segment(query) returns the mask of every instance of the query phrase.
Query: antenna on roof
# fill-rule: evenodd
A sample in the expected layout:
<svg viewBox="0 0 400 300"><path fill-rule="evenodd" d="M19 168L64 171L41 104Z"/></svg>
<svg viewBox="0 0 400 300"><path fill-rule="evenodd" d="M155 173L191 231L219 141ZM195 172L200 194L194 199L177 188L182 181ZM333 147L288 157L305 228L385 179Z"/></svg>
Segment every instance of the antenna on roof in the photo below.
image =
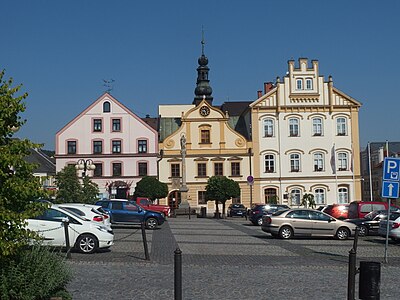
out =
<svg viewBox="0 0 400 300"><path fill-rule="evenodd" d="M202 24L202 38L201 42L202 46L202 55L204 55L204 47L205 43L204 38L204 27Z"/></svg>
<svg viewBox="0 0 400 300"><path fill-rule="evenodd" d="M111 93L111 92L113 89L113 83L116 81L113 79L107 80L103 79L103 86L107 88L106 89L105 92L110 93Z"/></svg>

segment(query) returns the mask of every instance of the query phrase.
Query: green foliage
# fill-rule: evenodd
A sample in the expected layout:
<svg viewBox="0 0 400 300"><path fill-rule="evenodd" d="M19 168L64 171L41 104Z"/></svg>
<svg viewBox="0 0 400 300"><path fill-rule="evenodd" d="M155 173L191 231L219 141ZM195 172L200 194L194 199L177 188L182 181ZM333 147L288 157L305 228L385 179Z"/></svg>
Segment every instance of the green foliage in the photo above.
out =
<svg viewBox="0 0 400 300"><path fill-rule="evenodd" d="M280 198L276 195L269 197L268 202L270 204L277 204L279 199Z"/></svg>
<svg viewBox="0 0 400 300"><path fill-rule="evenodd" d="M21 250L15 255L0 259L1 266L0 271L0 299L8 300L15 299L27 300L34 299L48 299L53 296L59 295L63 295L63 299L72 299L70 295L63 289L71 278L72 273L65 263L64 259L57 253L49 251L46 247L35 246L30 248Z"/></svg>
<svg viewBox="0 0 400 300"><path fill-rule="evenodd" d="M305 207L309 207L313 209L317 206L316 205L314 198L314 195L312 194L305 193L303 196L301 204L302 205Z"/></svg>
<svg viewBox="0 0 400 300"><path fill-rule="evenodd" d="M83 179L83 184L81 188L80 203L94 204L98 199L99 189L97 184L91 181L89 177L85 176Z"/></svg>
<svg viewBox="0 0 400 300"><path fill-rule="evenodd" d="M223 204L223 209L222 213L225 214L225 205L226 201L234 197L240 196L240 188L238 183L233 180L228 178L224 176L213 176L208 179L206 190L206 200L214 200L216 203L216 207L217 209L216 214L217 218L219 216L218 207L219 202Z"/></svg>
<svg viewBox="0 0 400 300"><path fill-rule="evenodd" d="M141 179L136 185L134 195L136 197L147 197L152 200L163 198L167 196L168 194L168 187L166 183L161 183L158 179L154 177L146 176Z"/></svg>
<svg viewBox="0 0 400 300"><path fill-rule="evenodd" d="M56 174L55 178L58 189L55 202L58 203L78 203L81 196L81 186L74 166L67 166Z"/></svg>
<svg viewBox="0 0 400 300"><path fill-rule="evenodd" d="M14 254L21 247L27 244L29 238L34 235L25 229L25 220L41 213L45 208L42 204L30 202L45 195L41 188L39 178L33 176L33 170L36 166L27 162L23 159L30 154L30 149L40 147L40 144L35 144L27 140L21 140L13 138L15 131L21 127L26 121L21 119L19 114L25 110L25 105L22 101L27 97L26 93L20 96L15 97L14 94L20 90L21 85L16 87L12 87L13 79L4 80L5 71L0 71L0 258Z"/></svg>

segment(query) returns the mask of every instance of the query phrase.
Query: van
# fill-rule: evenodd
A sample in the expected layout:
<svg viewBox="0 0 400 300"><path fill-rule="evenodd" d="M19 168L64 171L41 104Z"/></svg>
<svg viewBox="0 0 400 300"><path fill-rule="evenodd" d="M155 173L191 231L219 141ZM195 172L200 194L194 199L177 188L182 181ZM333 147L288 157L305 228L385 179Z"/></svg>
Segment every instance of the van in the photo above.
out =
<svg viewBox="0 0 400 300"><path fill-rule="evenodd" d="M364 218L365 215L372 211L379 210L387 210L388 208L388 203L386 202L374 201L354 201L349 204L348 219ZM396 211L394 210L399 210L400 208L394 205L391 205L391 210Z"/></svg>

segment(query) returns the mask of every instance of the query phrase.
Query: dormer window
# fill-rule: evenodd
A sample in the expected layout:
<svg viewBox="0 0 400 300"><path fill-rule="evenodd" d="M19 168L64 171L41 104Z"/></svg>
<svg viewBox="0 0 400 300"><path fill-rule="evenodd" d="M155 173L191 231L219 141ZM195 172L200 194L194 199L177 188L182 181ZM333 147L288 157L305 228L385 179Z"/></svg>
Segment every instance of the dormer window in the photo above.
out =
<svg viewBox="0 0 400 300"><path fill-rule="evenodd" d="M303 88L303 80L301 79L297 79L296 82L296 90L302 90Z"/></svg>
<svg viewBox="0 0 400 300"><path fill-rule="evenodd" d="M107 113L110 112L110 102L107 101L103 103L103 113Z"/></svg>
<svg viewBox="0 0 400 300"><path fill-rule="evenodd" d="M311 78L307 78L306 81L306 90L312 90L313 88L312 80Z"/></svg>

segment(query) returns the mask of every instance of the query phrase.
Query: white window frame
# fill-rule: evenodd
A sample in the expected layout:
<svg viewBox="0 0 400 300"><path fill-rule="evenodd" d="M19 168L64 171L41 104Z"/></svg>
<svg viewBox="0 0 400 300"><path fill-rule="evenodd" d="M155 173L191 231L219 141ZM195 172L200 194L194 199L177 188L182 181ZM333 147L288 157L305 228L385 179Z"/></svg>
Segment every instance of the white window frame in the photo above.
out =
<svg viewBox="0 0 400 300"><path fill-rule="evenodd" d="M326 204L325 203L326 194L325 189L319 188L318 188L314 190L314 195L315 203L318 205Z"/></svg>
<svg viewBox="0 0 400 300"><path fill-rule="evenodd" d="M337 154L338 160L338 171L347 171L348 169L348 154L345 152L340 152Z"/></svg>
<svg viewBox="0 0 400 300"><path fill-rule="evenodd" d="M289 121L289 136L292 137L298 137L300 134L299 129L300 131L300 127L299 125L300 123L298 118L290 118Z"/></svg>
<svg viewBox="0 0 400 300"><path fill-rule="evenodd" d="M264 119L263 123L264 127L264 137L273 137L274 135L274 120L269 118L265 119Z"/></svg>
<svg viewBox="0 0 400 300"><path fill-rule="evenodd" d="M316 172L320 172L324 170L324 154L320 152L317 152L313 154L314 170Z"/></svg>
<svg viewBox="0 0 400 300"><path fill-rule="evenodd" d="M338 190L338 203L342 204L347 203L349 203L349 197L348 199L349 194L348 189L347 187L340 187Z"/></svg>
<svg viewBox="0 0 400 300"><path fill-rule="evenodd" d="M296 79L296 90L303 90L303 79Z"/></svg>
<svg viewBox="0 0 400 300"><path fill-rule="evenodd" d="M336 119L337 131L337 135L339 136L343 136L347 135L347 119L344 117L339 117Z"/></svg>
<svg viewBox="0 0 400 300"><path fill-rule="evenodd" d="M293 172L300 172L300 165L301 155L298 153L294 153L290 154L290 171Z"/></svg>
<svg viewBox="0 0 400 300"><path fill-rule="evenodd" d="M301 202L301 190L299 189L293 189L290 191L290 195L291 205L295 205L299 206Z"/></svg>
<svg viewBox="0 0 400 300"><path fill-rule="evenodd" d="M313 136L322 136L323 134L323 123L322 118L318 118L313 118Z"/></svg>
<svg viewBox="0 0 400 300"><path fill-rule="evenodd" d="M275 155L273 154L267 154L264 156L265 168L264 172L267 173L274 173L275 171Z"/></svg>
<svg viewBox="0 0 400 300"><path fill-rule="evenodd" d="M312 90L313 88L313 82L311 78L306 78L306 90Z"/></svg>

